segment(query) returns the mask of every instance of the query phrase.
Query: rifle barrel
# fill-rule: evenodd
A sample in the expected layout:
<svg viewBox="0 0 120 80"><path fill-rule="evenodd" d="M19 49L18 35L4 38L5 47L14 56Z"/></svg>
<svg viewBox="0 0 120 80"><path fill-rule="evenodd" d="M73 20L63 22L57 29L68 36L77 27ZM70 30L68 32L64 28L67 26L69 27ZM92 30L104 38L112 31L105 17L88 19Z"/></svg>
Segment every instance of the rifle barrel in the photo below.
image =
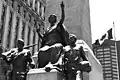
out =
<svg viewBox="0 0 120 80"><path fill-rule="evenodd" d="M30 47L36 46L38 44L33 44L31 45L25 46L24 49L26 49Z"/></svg>

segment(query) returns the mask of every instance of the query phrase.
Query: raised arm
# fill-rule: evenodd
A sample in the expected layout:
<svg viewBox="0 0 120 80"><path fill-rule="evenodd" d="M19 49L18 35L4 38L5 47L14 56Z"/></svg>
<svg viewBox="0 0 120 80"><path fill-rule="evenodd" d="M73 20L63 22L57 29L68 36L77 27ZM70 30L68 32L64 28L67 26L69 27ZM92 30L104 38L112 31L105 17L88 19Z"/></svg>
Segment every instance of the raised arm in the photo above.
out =
<svg viewBox="0 0 120 80"><path fill-rule="evenodd" d="M43 39L43 35L41 34L39 29L36 29L37 32L39 37L42 39Z"/></svg>
<svg viewBox="0 0 120 80"><path fill-rule="evenodd" d="M63 0L60 5L61 5L61 9L62 13L61 15L61 19L59 23L62 24L63 24L65 18L64 5Z"/></svg>

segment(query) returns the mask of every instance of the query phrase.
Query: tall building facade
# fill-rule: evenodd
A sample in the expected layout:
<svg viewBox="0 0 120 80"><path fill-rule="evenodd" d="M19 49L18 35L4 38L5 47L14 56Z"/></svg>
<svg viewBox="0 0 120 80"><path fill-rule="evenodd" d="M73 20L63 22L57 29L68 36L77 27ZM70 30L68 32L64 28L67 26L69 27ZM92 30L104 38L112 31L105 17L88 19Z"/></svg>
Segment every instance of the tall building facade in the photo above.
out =
<svg viewBox="0 0 120 80"><path fill-rule="evenodd" d="M40 28L41 32L43 31L44 27L44 21L45 17L44 16L45 2L42 0L1 0L0 3L0 39L3 47L9 49L15 47L16 41L17 39L22 38L25 42L25 46L32 44L38 44L38 39L39 39L37 34L36 33L36 29L35 31L36 26ZM39 46L36 46L35 51L37 51L37 48L41 45L37 45Z"/></svg>
<svg viewBox="0 0 120 80"><path fill-rule="evenodd" d="M12 48L16 47L16 40L20 38L24 39L25 45L26 46L33 44L37 44L36 46L32 47L30 47L31 52L33 53L37 51L38 51L39 48L41 44L40 45L40 40L36 32L36 28L37 26L40 30L42 34L44 29L44 25L45 15L44 17L45 9L45 4L46 4L44 0L0 0L0 35L1 45L2 45L5 52L6 48L8 50ZM0 80L5 80L5 77L6 73L4 76L2 70L5 70L3 69L1 69L5 67L5 65L3 65L3 62L0 58Z"/></svg>
<svg viewBox="0 0 120 80"><path fill-rule="evenodd" d="M119 54L117 48L117 42L114 42L116 41L106 39L102 44L101 46L94 47L97 45L94 45L93 50L95 55L100 62L103 68L103 74L104 80L119 80L119 70L118 63L119 65L118 60L119 62L118 58L119 60L118 55Z"/></svg>
<svg viewBox="0 0 120 80"><path fill-rule="evenodd" d="M45 23L46 21L45 27L48 27L49 26L48 19L49 15L51 14L55 14L57 16L58 20L59 21L61 17L61 9L60 7L61 1L63 1L65 5L65 21L64 23L67 28L70 34L71 33L72 33L76 35L78 39L81 39L85 41L90 47L91 48L92 48L91 41L92 43L91 36L91 32L90 17L90 13L89 4L89 0L50 0L46 0L46 4L45 19Z"/></svg>

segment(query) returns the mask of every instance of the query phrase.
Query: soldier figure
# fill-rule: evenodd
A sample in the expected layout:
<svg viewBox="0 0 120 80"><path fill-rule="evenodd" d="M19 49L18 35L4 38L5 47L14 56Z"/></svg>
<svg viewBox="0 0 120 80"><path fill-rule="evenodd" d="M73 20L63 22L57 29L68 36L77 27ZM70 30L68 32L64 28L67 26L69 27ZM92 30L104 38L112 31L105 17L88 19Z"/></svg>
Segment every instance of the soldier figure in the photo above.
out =
<svg viewBox="0 0 120 80"><path fill-rule="evenodd" d="M69 35L67 31L66 32L64 25L63 27L63 23L65 18L64 8L64 4L62 0L61 5L61 7L62 13L60 22L57 23L57 19L56 15L50 15L50 18L49 16L48 20L50 24L50 28L49 26L48 28L44 35L40 34L39 29L37 29L37 32L39 36L42 40L41 47L38 53L38 68L42 68L44 67L50 62L53 64L55 64L58 60L61 54L60 55L62 47L66 45L67 45L67 36L69 40Z"/></svg>
<svg viewBox="0 0 120 80"><path fill-rule="evenodd" d="M67 77L67 80L76 80L77 71L81 71L90 72L91 70L91 68L87 58L85 55L85 52L84 52L82 47L80 45L76 44L76 40L77 40L75 35L71 34L70 35L70 46L66 46L64 49L64 59L63 57L64 63L65 69L64 70L66 75L67 75L66 79Z"/></svg>
<svg viewBox="0 0 120 80"><path fill-rule="evenodd" d="M29 69L28 66L30 66L32 68L36 67L35 66L34 62L31 55L30 50L24 49L24 41L21 39L20 38L17 42L17 47L18 48L12 49L11 50L7 52L2 54L4 56L4 60L12 66L12 68L10 76L10 80L26 80L27 73Z"/></svg>

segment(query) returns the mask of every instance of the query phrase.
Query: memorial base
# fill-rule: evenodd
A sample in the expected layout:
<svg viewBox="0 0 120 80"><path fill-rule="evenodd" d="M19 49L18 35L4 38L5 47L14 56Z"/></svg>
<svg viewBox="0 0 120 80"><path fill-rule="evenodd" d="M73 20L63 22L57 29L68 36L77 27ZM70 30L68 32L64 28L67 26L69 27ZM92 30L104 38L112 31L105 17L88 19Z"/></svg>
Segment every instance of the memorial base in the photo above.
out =
<svg viewBox="0 0 120 80"><path fill-rule="evenodd" d="M50 72L45 72L44 70L38 69L32 69L28 72L27 76L27 80L65 80L65 78L63 74L55 70L51 70Z"/></svg>

